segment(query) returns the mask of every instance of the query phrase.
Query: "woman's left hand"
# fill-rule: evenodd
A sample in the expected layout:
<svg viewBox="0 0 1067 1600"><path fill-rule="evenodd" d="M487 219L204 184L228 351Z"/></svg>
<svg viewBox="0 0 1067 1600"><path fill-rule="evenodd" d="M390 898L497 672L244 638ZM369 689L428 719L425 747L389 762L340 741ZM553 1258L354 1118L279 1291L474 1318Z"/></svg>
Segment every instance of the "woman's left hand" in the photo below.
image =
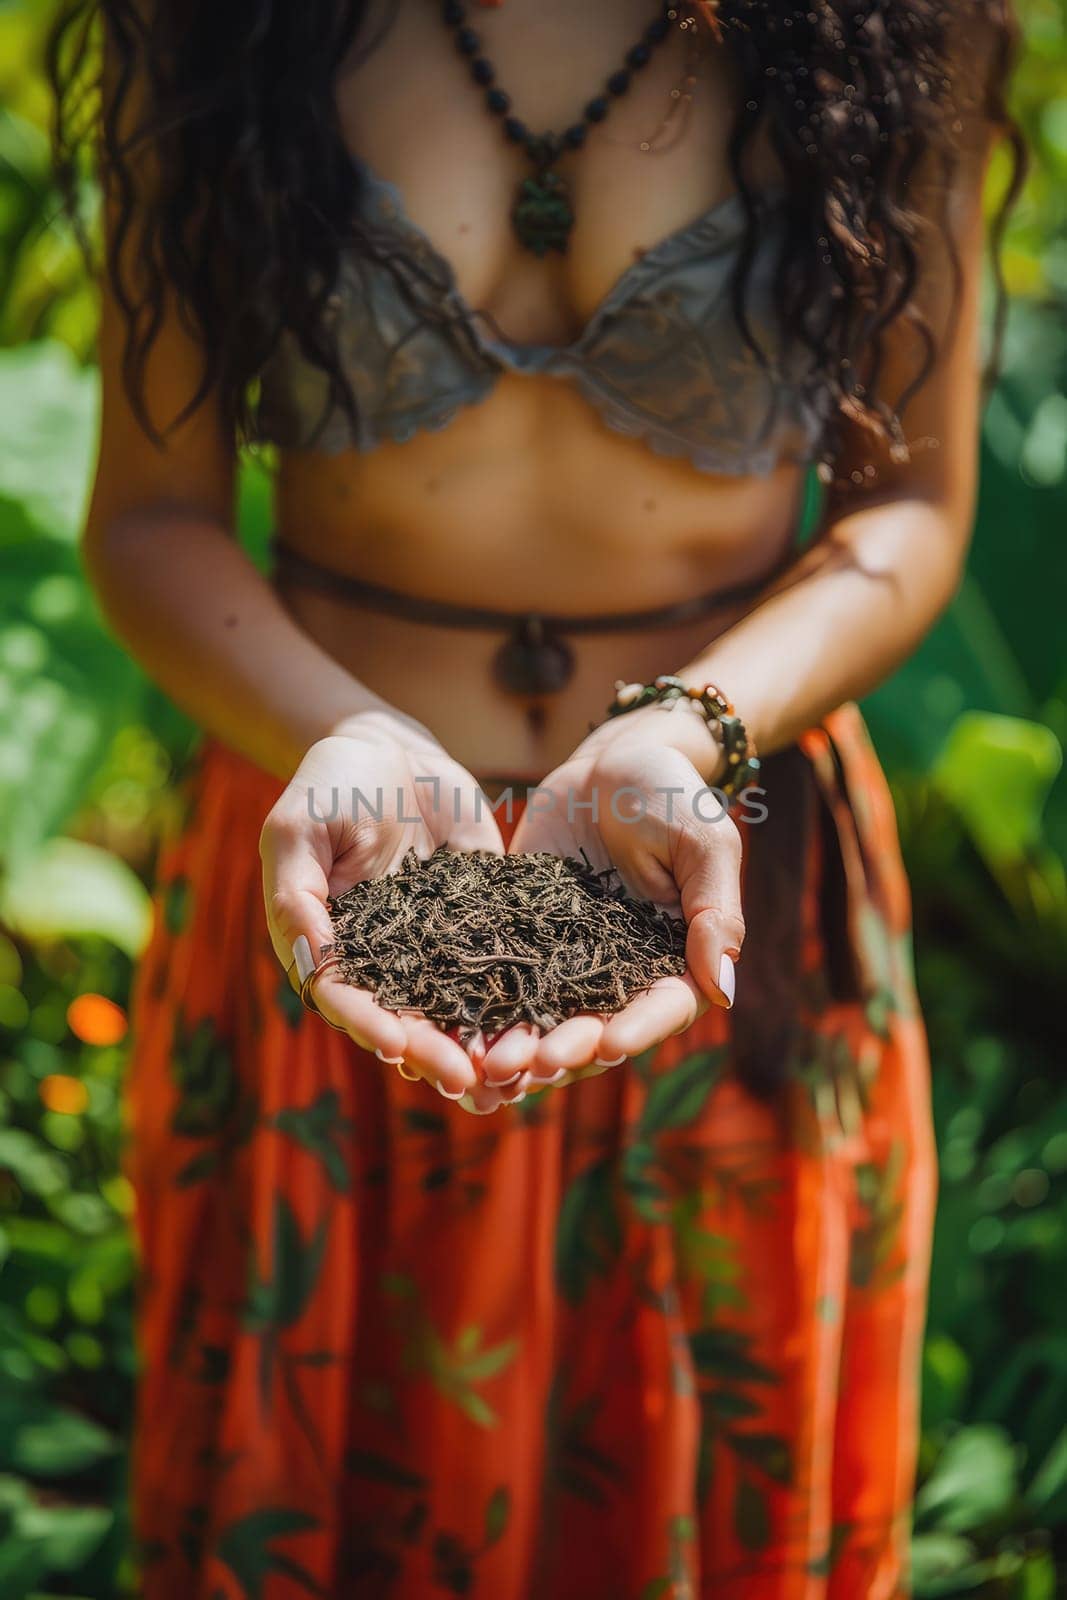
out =
<svg viewBox="0 0 1067 1600"><path fill-rule="evenodd" d="M711 1004L732 1004L735 962L745 936L740 897L741 836L714 789L718 765L715 744L700 714L681 703L637 710L598 726L567 761L550 774L530 797L509 849L513 852L547 851L580 859L583 853L595 868L615 867L630 894L657 903L688 922L685 975L659 979L616 1014L573 1016L541 1036L526 1026L514 1027L490 1043L481 1066L486 1085L510 1079L521 1067L531 1088L605 1070L685 1029Z"/></svg>

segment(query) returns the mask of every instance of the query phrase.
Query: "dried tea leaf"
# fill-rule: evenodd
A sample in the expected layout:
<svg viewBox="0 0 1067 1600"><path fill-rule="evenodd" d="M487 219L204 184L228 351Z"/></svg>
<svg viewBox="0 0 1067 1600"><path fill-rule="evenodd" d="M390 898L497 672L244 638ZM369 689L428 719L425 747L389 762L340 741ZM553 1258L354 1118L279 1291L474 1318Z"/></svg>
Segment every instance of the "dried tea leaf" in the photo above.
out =
<svg viewBox="0 0 1067 1600"><path fill-rule="evenodd" d="M356 885L329 901L340 978L374 993L380 1005L393 1011L418 1010L444 1029L455 1028L464 1042L480 1029L489 1037L521 1021L545 1030L578 1013L615 1013L661 976L683 974L686 924L656 905L629 897L613 868L599 873L585 863L544 852L507 855L455 851L444 845L425 861L410 850L396 872Z"/></svg>

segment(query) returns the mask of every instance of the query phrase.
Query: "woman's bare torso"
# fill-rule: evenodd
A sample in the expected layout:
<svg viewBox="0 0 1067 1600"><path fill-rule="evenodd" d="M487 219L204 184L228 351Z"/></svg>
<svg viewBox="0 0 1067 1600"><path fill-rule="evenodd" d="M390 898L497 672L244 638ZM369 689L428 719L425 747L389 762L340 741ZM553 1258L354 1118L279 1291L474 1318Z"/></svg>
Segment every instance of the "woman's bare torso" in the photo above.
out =
<svg viewBox="0 0 1067 1600"><path fill-rule="evenodd" d="M583 398L560 378L503 373L488 399L461 412L447 427L363 454L286 453L279 466L278 530L289 544L330 568L415 594L515 611L587 612L638 610L761 576L779 562L795 528L802 469L785 464L768 478L713 476L611 431ZM568 253L539 259L519 246L508 221L514 188L530 167L487 112L433 0L401 0L377 48L339 81L339 104L349 144L402 192L408 213L452 265L465 301L491 313L509 340L569 344L634 257L732 190L725 152L734 99L723 61L709 38L686 135L667 152L648 155L638 147L662 121L683 71L683 40L676 30L578 153L563 161L575 201L576 222ZM478 774L541 775L567 755L604 710L616 676L643 679L681 664L712 637L728 613L668 630L573 638L577 669L567 689L546 701L542 726L535 732L521 704L495 685L489 668L501 635L400 622L294 587L285 600L306 629L364 683L432 727L452 755ZM650 0L622 0L575 9L569 0L544 0L535 8L510 4L470 13L517 113L536 131L570 125L654 14ZM761 182L777 175L765 154Z"/></svg>

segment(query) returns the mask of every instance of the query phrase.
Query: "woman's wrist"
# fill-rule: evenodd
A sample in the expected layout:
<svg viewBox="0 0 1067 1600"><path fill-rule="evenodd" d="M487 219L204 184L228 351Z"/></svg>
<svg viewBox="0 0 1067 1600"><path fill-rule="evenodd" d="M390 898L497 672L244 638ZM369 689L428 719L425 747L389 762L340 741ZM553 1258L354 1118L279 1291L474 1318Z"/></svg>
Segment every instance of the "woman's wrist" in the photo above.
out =
<svg viewBox="0 0 1067 1600"><path fill-rule="evenodd" d="M631 742L647 750L651 745L676 750L688 759L707 785L714 787L726 773L722 747L713 727L695 704L684 699L637 708L617 718L610 718L596 727L582 744L581 752L595 755L609 746L614 750Z"/></svg>
<svg viewBox="0 0 1067 1600"><path fill-rule="evenodd" d="M384 701L373 701L363 708L347 714L332 726L326 736L395 741L408 746L429 745L439 749L439 742L430 730L415 718Z"/></svg>

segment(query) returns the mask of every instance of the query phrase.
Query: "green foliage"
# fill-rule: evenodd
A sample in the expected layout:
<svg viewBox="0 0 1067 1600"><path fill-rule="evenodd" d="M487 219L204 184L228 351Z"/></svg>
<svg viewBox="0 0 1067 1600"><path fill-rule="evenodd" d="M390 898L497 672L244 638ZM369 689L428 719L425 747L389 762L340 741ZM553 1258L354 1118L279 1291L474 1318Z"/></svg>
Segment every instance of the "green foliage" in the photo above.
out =
<svg viewBox="0 0 1067 1600"><path fill-rule="evenodd" d="M1062 863L1029 824L990 836L985 811L976 825L950 798L958 791L952 746L930 778L898 781L897 798L913 890L919 984L932 1051L934 1108L941 1162L941 1180L924 1369L923 1481L916 1508L917 1594L930 1596L1055 1594L1055 1562L1064 1560L1067 1519L1067 1445L1062 1431L1067 1399L1067 1340L1063 1333L1062 1276L1067 1255L1067 1096L1056 1068L1067 1042L1060 997L1067 960L1067 900ZM991 744L988 775L979 764L971 776L978 789L994 786L1003 746ZM971 764L976 748L969 733L956 747Z"/></svg>
<svg viewBox="0 0 1067 1600"><path fill-rule="evenodd" d="M1005 864L1024 858L1040 844L1043 813L1049 790L1062 765L1062 751L1056 736L1046 727L1022 719L967 712L956 720L930 775L937 788L951 801L984 856L992 863Z"/></svg>
<svg viewBox="0 0 1067 1600"><path fill-rule="evenodd" d="M150 922L149 893L129 867L115 854L73 838L53 838L27 858L16 858L0 890L0 918L20 937L38 943L85 933L102 935L132 956L137 956L147 940Z"/></svg>
<svg viewBox="0 0 1067 1600"><path fill-rule="evenodd" d="M125 1490L125 1440L130 1410L133 1358L130 1330L132 1275L129 1187L121 1173L119 1097L123 1059L122 1046L85 1046L68 1030L65 1013L71 1000L87 991L124 993L129 983L130 961L116 946L95 935L32 946L0 935L0 1254L3 1258L0 1312L0 1592L16 1600L47 1588L100 1597L125 1594L128 1538Z"/></svg>
<svg viewBox="0 0 1067 1600"><path fill-rule="evenodd" d="M1063 0L1020 0L1027 38L1013 97L1034 154L1031 176L1006 238L1005 273L1015 299L1000 379L984 419L980 513L968 575L950 610L913 658L864 708L892 775L914 893L919 982L932 1050L941 1186L924 1365L923 1441L913 1550L919 1597L1052 1600L1067 1576L1067 1346L1061 1276L1067 1266L1067 1091L1057 1070L1067 1043L1060 989L1067 966L1067 780L1058 768L1067 726L1067 678L1059 600L1067 587L1067 317L1067 8ZM120 1102L123 1044L83 1043L67 1017L71 1000L92 992L124 1004L145 931L145 893L174 773L193 732L103 630L75 550L96 436L95 297L57 212L45 138L50 108L41 65L47 0L0 4L0 407L6 448L0 456L0 905L8 931L0 933L0 1587L4 1600L61 1594L106 1600L134 1593L124 1479L133 1369L131 1195L123 1174ZM700 1087L682 1075L664 1080L620 1179L602 1162L578 1176L564 1206L557 1271L561 1292L575 1300L618 1252L620 1199L661 1216L655 1139L699 1110ZM783 1471L783 1440L731 1427L754 1412L767 1371L715 1323L717 1306L729 1303L736 1265L725 1259L692 1351L711 1428L747 1451L734 1510L740 1538L755 1552L767 1539L762 1480ZM278 1212L271 1249L247 1285L247 1316L262 1340L264 1385L297 1381L289 1333L322 1260L326 1233ZM478 1327L447 1347L395 1283L408 1354L488 1426L494 1415L477 1385L513 1358L509 1345L483 1348ZM210 1037L190 1036L179 1071L190 1183L227 1158L228 1146L208 1137L229 1081ZM277 1573L311 1593L298 1558L280 1555L274 1540L303 1530L281 1506L219 1531L215 1553L251 1595ZM339 1193L350 1183L335 1104L325 1099L278 1118L278 1130L322 1161ZM242 483L242 534L258 560L270 520L267 479L249 468ZM440 1570L467 1573L471 1557L440 1533ZM498 1536L510 1510L501 1490L486 1508L486 1544ZM602 1493L587 1453L568 1481L595 1501ZM681 1211L673 1218L679 1249L710 1249ZM228 1139L239 1142L250 1108L226 1102ZM365 1456L350 1470L387 1478L399 1468ZM998 158L990 183L991 207L1005 170Z"/></svg>

